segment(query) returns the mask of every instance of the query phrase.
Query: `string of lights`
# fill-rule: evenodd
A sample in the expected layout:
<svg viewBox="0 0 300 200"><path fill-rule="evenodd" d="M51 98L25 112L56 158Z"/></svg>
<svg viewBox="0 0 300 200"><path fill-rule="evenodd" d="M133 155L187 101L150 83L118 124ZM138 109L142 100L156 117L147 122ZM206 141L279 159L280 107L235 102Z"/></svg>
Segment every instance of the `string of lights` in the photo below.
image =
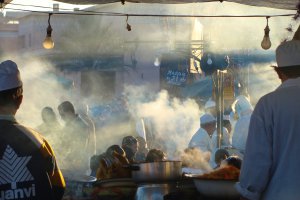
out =
<svg viewBox="0 0 300 200"><path fill-rule="evenodd" d="M287 14L261 15L191 15L169 14L142 14L128 13L106 12L100 12L87 10L83 10L63 9L59 9L59 11L41 11L25 9L11 8L6 8L14 11L19 11L45 14L49 15L48 22L47 34L45 39L43 43L44 48L48 49L52 49L54 47L54 43L51 37L52 29L50 22L51 15L74 15L78 16L83 15L94 16L98 15L99 16L107 16L126 17L126 29L131 32L132 26L128 23L129 17L157 17L180 18L259 18L263 17L267 19L267 24L264 30L264 37L261 43L262 48L266 50L271 47L271 43L269 35L270 29L268 25L268 21L272 16L272 18L277 17L294 17L295 20L295 13ZM5 5L9 5L29 7L48 9L54 9L51 7L40 6L32 5L28 5L9 3ZM297 14L299 11L297 9Z"/></svg>
<svg viewBox="0 0 300 200"><path fill-rule="evenodd" d="M285 14L263 15L193 15L171 14L143 14L129 13L107 12L101 12L85 10L76 10L75 13L73 9L66 9L60 8L59 10L65 11L66 12L41 11L37 11L26 9L10 8L6 8L10 10L29 12L42 13L47 14L52 13L56 15L99 15L110 16L141 17L164 17L185 18L259 18L264 17L262 18L271 17L290 17L295 15L295 13ZM54 9L51 7L41 6L29 5L10 3L9 3L5 5L8 5L23 6L48 9Z"/></svg>

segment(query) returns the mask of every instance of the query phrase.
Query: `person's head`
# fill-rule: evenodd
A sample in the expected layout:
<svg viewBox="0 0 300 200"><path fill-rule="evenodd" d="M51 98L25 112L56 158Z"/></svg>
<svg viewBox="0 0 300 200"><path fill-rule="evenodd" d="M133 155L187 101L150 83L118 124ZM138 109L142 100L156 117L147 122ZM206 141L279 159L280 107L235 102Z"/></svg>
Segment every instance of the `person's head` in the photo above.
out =
<svg viewBox="0 0 300 200"><path fill-rule="evenodd" d="M20 73L16 64L16 63L10 60L7 60L1 63L0 64L0 114L9 115L15 115L15 114L19 108L22 102L23 96L23 84L21 80Z"/></svg>
<svg viewBox="0 0 300 200"><path fill-rule="evenodd" d="M276 50L276 56L277 66L274 66L274 69L277 73L282 82L288 79L292 79L300 77L300 40L296 38L296 34L295 33L294 39L290 41L284 42L279 45ZM299 36L299 34L300 26L299 25L298 32L297 30Z"/></svg>
<svg viewBox="0 0 300 200"><path fill-rule="evenodd" d="M228 158L229 156L228 150L227 152L225 149L218 149L215 153L215 163L218 165L220 165L222 161Z"/></svg>
<svg viewBox="0 0 300 200"><path fill-rule="evenodd" d="M138 141L135 137L131 136L127 136L123 138L122 142L122 146L123 148L127 148L131 149L132 153L135 154L137 152L138 148Z"/></svg>
<svg viewBox="0 0 300 200"><path fill-rule="evenodd" d="M167 157L165 153L162 150L158 149L150 149L148 153L145 160L147 161L145 162L155 162L162 161L166 160L166 156Z"/></svg>
<svg viewBox="0 0 300 200"><path fill-rule="evenodd" d="M120 155L125 156L125 151L118 145L112 145L106 150L106 154L112 156L113 156L114 153L116 153Z"/></svg>
<svg viewBox="0 0 300 200"><path fill-rule="evenodd" d="M214 101L211 99L210 99L205 103L204 110L205 108L205 113L208 113L214 116L218 115L217 114L216 105L215 101Z"/></svg>
<svg viewBox="0 0 300 200"><path fill-rule="evenodd" d="M143 137L139 136L137 136L136 139L138 140L139 148L139 149L143 149L142 150L147 148L147 144L146 141Z"/></svg>
<svg viewBox="0 0 300 200"><path fill-rule="evenodd" d="M223 118L223 127L225 127L227 129L228 133L231 133L232 129L232 126L230 120L230 116L228 115L224 115Z"/></svg>
<svg viewBox="0 0 300 200"><path fill-rule="evenodd" d="M42 109L41 116L44 123L51 123L56 121L56 115L52 108L50 107L45 107Z"/></svg>
<svg viewBox="0 0 300 200"><path fill-rule="evenodd" d="M63 121L68 122L72 120L72 119L76 117L75 111L74 107L72 103L68 101L66 101L62 102L58 107L58 110L60 115Z"/></svg>
<svg viewBox="0 0 300 200"><path fill-rule="evenodd" d="M245 96L241 95L239 95L236 99L232 105L232 109L235 115L235 118L238 118L253 111L253 108L251 104L249 99Z"/></svg>
<svg viewBox="0 0 300 200"><path fill-rule="evenodd" d="M207 113L203 115L200 118L200 127L202 128L211 136L216 129L216 121L215 117L210 114Z"/></svg>
<svg viewBox="0 0 300 200"><path fill-rule="evenodd" d="M241 169L242 161L242 159L237 156L229 156L229 157L222 161L221 163L221 167L226 166L233 166L237 168L237 169Z"/></svg>

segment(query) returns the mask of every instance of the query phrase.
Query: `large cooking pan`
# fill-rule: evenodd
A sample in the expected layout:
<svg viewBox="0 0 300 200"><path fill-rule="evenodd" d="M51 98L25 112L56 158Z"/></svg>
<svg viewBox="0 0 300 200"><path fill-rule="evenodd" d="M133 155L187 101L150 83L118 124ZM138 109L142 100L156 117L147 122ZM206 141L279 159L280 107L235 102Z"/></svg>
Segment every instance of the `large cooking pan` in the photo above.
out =
<svg viewBox="0 0 300 200"><path fill-rule="evenodd" d="M240 196L234 186L236 182L237 181L227 180L218 180L200 179L194 179L194 183L198 191L198 192L207 197L222 199L233 200L238 200Z"/></svg>
<svg viewBox="0 0 300 200"><path fill-rule="evenodd" d="M180 161L159 161L155 162L146 162L134 164L130 165L129 168L131 169L132 179L136 182L162 182L179 180L181 178L182 174L182 162Z"/></svg>
<svg viewBox="0 0 300 200"><path fill-rule="evenodd" d="M234 200L238 200L240 196L235 187L237 180L230 180L208 179L198 178L197 175L186 175L186 177L190 177L192 178L196 188L197 188L198 192L204 196L211 198L220 199Z"/></svg>

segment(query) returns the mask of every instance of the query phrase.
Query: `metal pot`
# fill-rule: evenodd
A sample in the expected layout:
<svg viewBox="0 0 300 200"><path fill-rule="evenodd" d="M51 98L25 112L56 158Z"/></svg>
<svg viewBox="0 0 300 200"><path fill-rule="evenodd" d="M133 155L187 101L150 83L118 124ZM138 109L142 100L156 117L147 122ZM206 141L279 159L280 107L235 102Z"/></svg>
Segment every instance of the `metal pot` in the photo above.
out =
<svg viewBox="0 0 300 200"><path fill-rule="evenodd" d="M66 186L66 190L64 195L64 199L73 198L77 199L84 198L89 199L90 196L93 188L93 184L96 182L96 178L95 177L79 174L77 174L68 170L64 170L63 173L64 179L65 177Z"/></svg>
<svg viewBox="0 0 300 200"><path fill-rule="evenodd" d="M147 184L139 187L138 188L135 195L135 200L163 200L165 195L166 195L172 192L176 191L176 185L168 184Z"/></svg>
<svg viewBox="0 0 300 200"><path fill-rule="evenodd" d="M180 161L159 161L155 162L148 162L129 165L131 170L132 178L135 182L162 182L179 180L181 178L182 174L182 162Z"/></svg>

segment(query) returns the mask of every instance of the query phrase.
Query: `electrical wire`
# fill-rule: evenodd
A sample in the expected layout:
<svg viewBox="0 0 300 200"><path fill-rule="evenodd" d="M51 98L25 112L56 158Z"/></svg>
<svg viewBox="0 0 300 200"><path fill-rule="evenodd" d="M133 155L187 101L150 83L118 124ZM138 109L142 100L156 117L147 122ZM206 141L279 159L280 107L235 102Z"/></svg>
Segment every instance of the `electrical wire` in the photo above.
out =
<svg viewBox="0 0 300 200"><path fill-rule="evenodd" d="M71 9L61 9L59 10L69 11L71 12L69 12L37 11L27 9L9 8L4 8L10 10L27 12L38 13L46 14L53 13L56 15L96 15L107 16L136 17L163 17L184 18L256 18L265 17L263 18L270 17L288 17L295 16L295 14L286 14L264 15L185 15L155 14L142 14L128 13L106 12L100 12L83 10L79 10L75 12ZM29 6L39 8L43 8L52 9L52 7L38 6L30 5L26 5L11 3L7 3L6 5L27 6Z"/></svg>

